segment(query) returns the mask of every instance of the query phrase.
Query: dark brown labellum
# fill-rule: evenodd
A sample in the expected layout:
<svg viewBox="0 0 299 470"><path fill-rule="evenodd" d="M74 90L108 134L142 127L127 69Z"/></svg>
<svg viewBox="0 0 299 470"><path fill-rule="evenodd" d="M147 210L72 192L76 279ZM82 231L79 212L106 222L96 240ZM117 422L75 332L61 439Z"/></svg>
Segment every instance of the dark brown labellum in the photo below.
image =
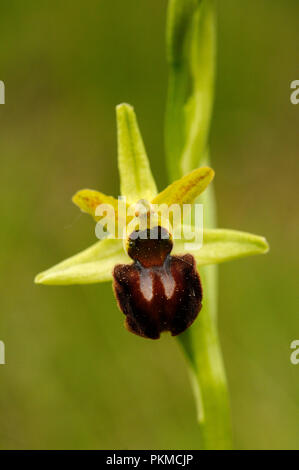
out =
<svg viewBox="0 0 299 470"><path fill-rule="evenodd" d="M131 265L116 265L113 272L115 294L120 308L126 316L125 325L128 330L140 336L153 339L158 339L162 331L170 331L173 336L180 334L192 324L201 309L202 289L194 258L190 253L182 256L170 256L173 245L168 232L163 228L157 226L153 229L133 232L130 236L128 242L128 254L134 261Z"/></svg>

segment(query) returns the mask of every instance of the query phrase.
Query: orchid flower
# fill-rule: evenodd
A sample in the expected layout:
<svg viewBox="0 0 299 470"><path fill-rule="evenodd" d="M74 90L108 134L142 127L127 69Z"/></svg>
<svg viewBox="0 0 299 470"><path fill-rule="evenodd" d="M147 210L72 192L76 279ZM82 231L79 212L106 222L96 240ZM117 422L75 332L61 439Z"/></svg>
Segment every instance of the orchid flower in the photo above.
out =
<svg viewBox="0 0 299 470"><path fill-rule="evenodd" d="M208 167L201 167L193 171L166 187L162 192L158 193L155 181L152 174L133 108L126 104L117 105L118 145L118 161L121 195L126 197L127 204L138 204L140 200L149 201L153 204L177 204L181 205L191 203L207 188L214 176L214 171ZM35 279L36 284L59 285L84 284L112 281L113 275L113 269L116 265L130 263L131 259L125 251L123 240L107 238L99 241L83 251L38 274ZM220 263L243 257L267 252L269 246L263 237L239 231L224 229L208 229L203 231L203 245L200 249L188 250L195 259L199 270L202 265ZM96 213L96 208L101 204L108 204L115 208L116 215L118 208L118 199L94 190L85 189L76 193L73 198L73 202L84 212L88 213L98 222L101 218ZM186 240L174 240L173 254L184 254L184 247Z"/></svg>

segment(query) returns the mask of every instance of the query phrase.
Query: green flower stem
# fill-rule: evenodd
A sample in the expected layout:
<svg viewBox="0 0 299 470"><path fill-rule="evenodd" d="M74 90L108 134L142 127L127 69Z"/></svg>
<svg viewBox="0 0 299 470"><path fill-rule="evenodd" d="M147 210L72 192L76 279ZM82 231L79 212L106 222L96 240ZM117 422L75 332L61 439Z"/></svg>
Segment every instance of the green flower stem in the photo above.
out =
<svg viewBox="0 0 299 470"><path fill-rule="evenodd" d="M170 0L168 12L167 33L167 54L170 71L165 135L167 160L170 180L175 179L199 166L209 164L207 145L213 99L215 56L215 23L213 0ZM204 266L199 269L203 285L204 297L203 307L198 319L192 327L178 338L187 356L197 407L201 438L201 449L232 449L232 436L229 401L226 378L217 329L217 266ZM213 190L209 188L197 201L204 203L204 219L206 228L216 227L216 215Z"/></svg>

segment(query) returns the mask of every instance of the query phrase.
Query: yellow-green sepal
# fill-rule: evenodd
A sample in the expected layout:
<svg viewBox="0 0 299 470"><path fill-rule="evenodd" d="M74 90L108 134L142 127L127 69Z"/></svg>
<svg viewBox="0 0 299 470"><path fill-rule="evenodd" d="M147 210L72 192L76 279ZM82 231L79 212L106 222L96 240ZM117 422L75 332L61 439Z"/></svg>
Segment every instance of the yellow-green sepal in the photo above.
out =
<svg viewBox="0 0 299 470"><path fill-rule="evenodd" d="M203 244L201 248L196 249L192 248L188 250L188 241L180 240L176 240L173 252L177 254L188 251L193 255L198 265L202 265L217 264L236 259L266 253L269 251L269 246L265 238L260 236L244 232L224 229L208 229L203 231Z"/></svg>
<svg viewBox="0 0 299 470"><path fill-rule="evenodd" d="M86 284L110 281L112 280L112 273L113 269L116 264L128 263L130 259L124 250L122 240L108 239L98 242L80 253L69 258L49 269L37 275L34 282L38 284L56 285Z"/></svg>
<svg viewBox="0 0 299 470"><path fill-rule="evenodd" d="M121 194L126 197L128 204L132 204L143 198L148 201L153 199L157 193L156 185L153 177L148 159L133 107L127 104L119 104L116 109L118 140L118 164L120 176L120 180Z"/></svg>

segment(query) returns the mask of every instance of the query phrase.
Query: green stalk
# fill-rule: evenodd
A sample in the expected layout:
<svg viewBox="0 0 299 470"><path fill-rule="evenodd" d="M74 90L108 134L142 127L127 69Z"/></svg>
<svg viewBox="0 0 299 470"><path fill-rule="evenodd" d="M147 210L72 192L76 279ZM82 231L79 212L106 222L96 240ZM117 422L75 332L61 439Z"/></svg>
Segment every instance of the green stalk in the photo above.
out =
<svg viewBox="0 0 299 470"><path fill-rule="evenodd" d="M208 139L213 101L215 66L215 16L213 0L169 0L167 27L167 57L169 65L169 84L166 116L165 137L168 172L171 181L199 166L209 164ZM229 401L226 378L217 329L217 266L199 267L203 288L203 306L198 319L191 328L178 338L185 352L190 368L190 373L196 401L201 438L201 449L232 449L232 436ZM204 218L205 228L212 228L216 226L216 216L213 189L209 188L198 201L204 204Z"/></svg>

